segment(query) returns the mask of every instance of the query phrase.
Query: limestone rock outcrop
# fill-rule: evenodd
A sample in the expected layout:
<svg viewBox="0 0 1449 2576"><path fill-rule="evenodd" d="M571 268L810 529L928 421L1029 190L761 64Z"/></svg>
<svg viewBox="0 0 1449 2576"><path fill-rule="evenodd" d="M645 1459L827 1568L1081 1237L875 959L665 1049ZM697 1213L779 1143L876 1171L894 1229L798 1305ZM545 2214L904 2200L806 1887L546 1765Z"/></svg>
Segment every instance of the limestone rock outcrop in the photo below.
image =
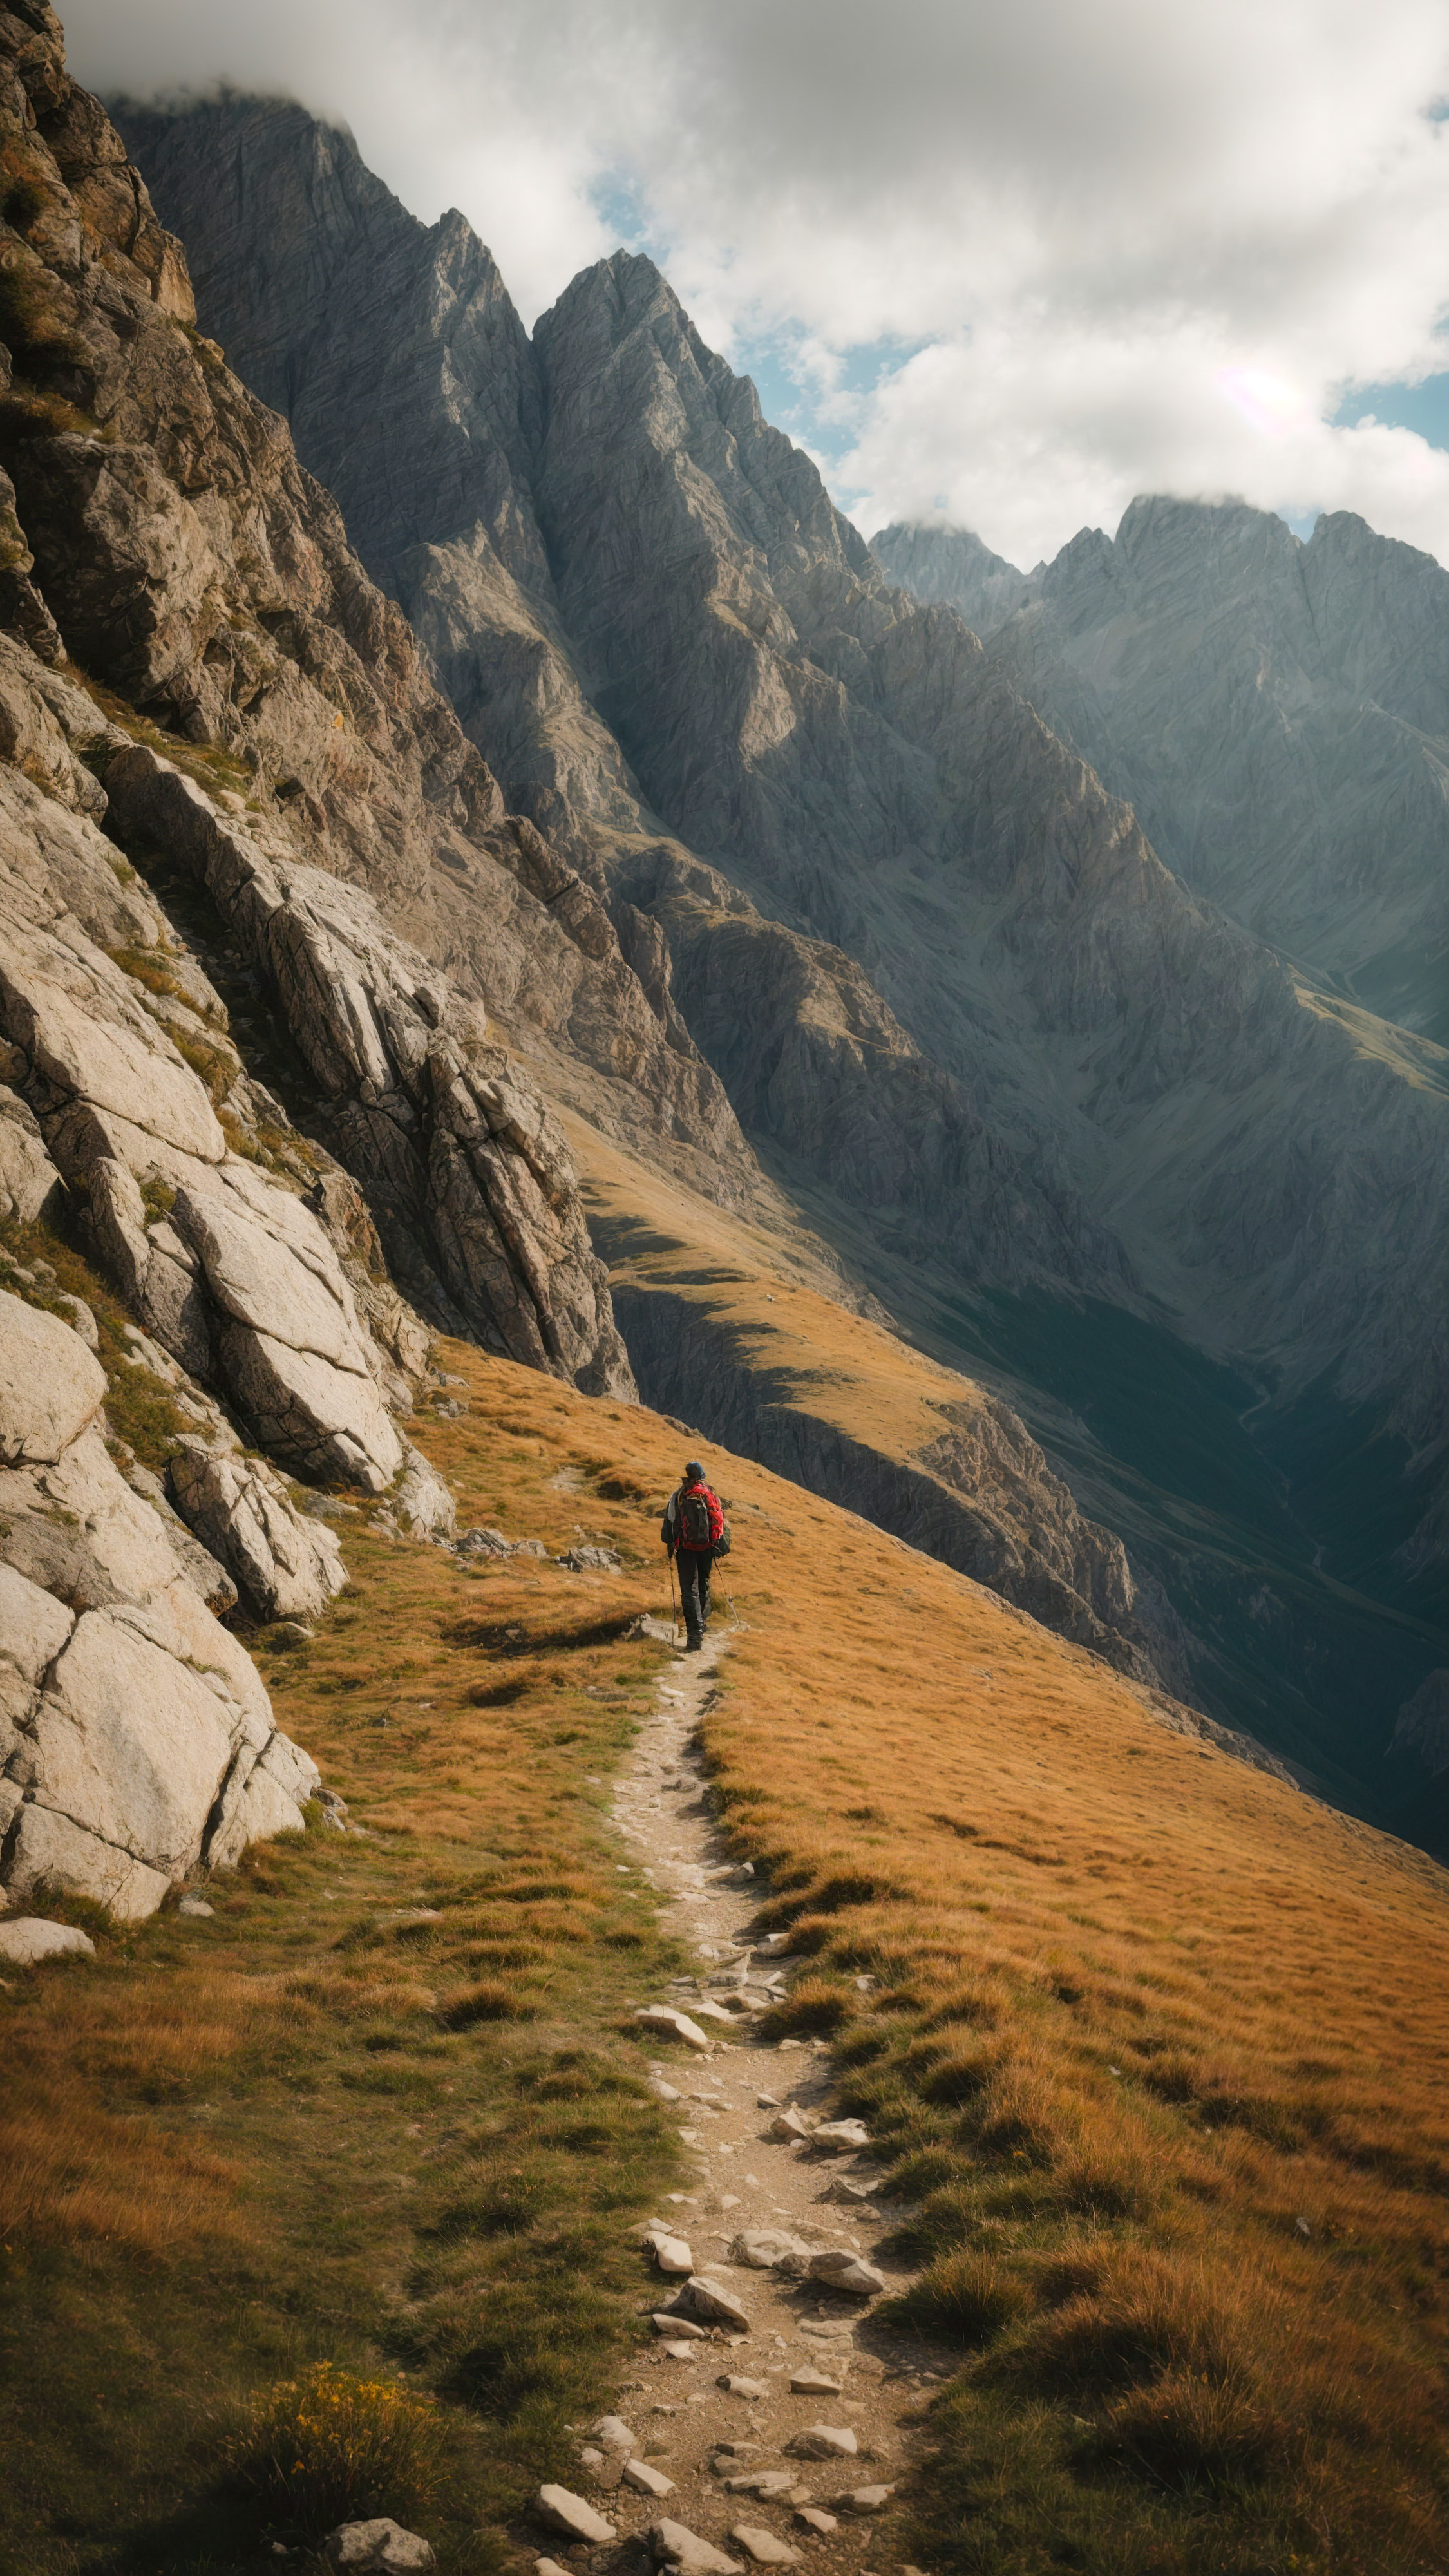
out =
<svg viewBox="0 0 1449 2576"><path fill-rule="evenodd" d="M0 809L8 809L10 866L0 893L0 1030L12 1074L58 1171L86 1199L99 1253L144 1326L197 1379L226 1393L263 1445L298 1472L381 1490L399 1470L403 1452L375 1379L369 1344L340 1264L317 1217L291 1192L230 1145L205 1084L161 1019L143 1005L144 989L90 936L65 899L64 880L48 865L52 827L45 800L12 773L0 772ZM88 818L65 816L71 896L112 879L112 852ZM161 916L134 899L129 922L165 973Z"/></svg>
<svg viewBox="0 0 1449 2576"><path fill-rule="evenodd" d="M168 1463L167 1479L178 1514L235 1581L239 1593L266 1619L312 1619L343 1589L347 1579L340 1543L327 1524L305 1517L294 1510L282 1479L263 1460L206 1447L199 1442L181 1442Z"/></svg>
<svg viewBox="0 0 1449 2576"><path fill-rule="evenodd" d="M627 1355L611 1317L602 1267L591 1250L564 1141L537 1096L520 1085L503 1050L488 1044L482 1014L461 1005L445 978L387 930L371 897L314 869L269 857L190 780L143 745L118 753L105 772L117 830L157 842L196 875L268 986L314 1081L326 1140L365 1191L394 1275L434 1319L526 1364L554 1370L594 1392L631 1393ZM340 1352L328 1347L328 1320L310 1287L290 1324L293 1344L340 1365ZM235 1246L229 1274L213 1196L211 1268L229 1276L234 1310L244 1306ZM181 1209L183 1231L201 1224L189 1206ZM384 1483L402 1462L394 1453Z"/></svg>
<svg viewBox="0 0 1449 2576"><path fill-rule="evenodd" d="M720 1089L698 1058L678 1053L624 961L603 907L568 869L558 883L545 844L510 827L497 785L434 684L403 614L370 583L350 547L335 503L301 468L288 432L177 314L175 245L162 263L130 256L160 234L139 178L125 176L126 220L116 192L127 161L115 128L65 73L58 21L38 0L27 22L0 29L0 116L29 209L8 248L3 315L13 383L0 412L0 463L9 473L26 582L52 621L45 648L62 683L69 653L116 699L79 719L34 682L10 729L27 768L6 773L17 794L48 770L52 813L73 802L78 827L104 805L98 772L149 719L204 750L198 766L215 801L229 800L276 853L367 884L390 923L426 928L433 953L475 997L533 995L535 1017L567 1041L650 1076L641 1118L731 1126ZM286 1420L295 1386L270 1384L267 1352L246 1354L254 1401ZM500 1115L519 1133L541 1116L516 1073ZM134 1098L135 1058L124 1049L107 1076L112 1113ZM214 1163L220 1156L214 1120L167 1144ZM618 1384L618 1344L600 1310L601 1347L585 1358ZM538 1176L513 1171L493 1138L525 1202ZM30 645L17 605L14 650Z"/></svg>
<svg viewBox="0 0 1449 2576"><path fill-rule="evenodd" d="M13 1902L36 1901L50 1887L90 1895L124 1918L153 1912L172 1883L195 1866L233 1864L249 1840L303 1828L301 1803L319 1783L315 1765L274 1726L267 1695L249 1655L213 1616L191 1577L199 1551L179 1556L159 1515L121 1479L98 1427L107 1378L75 1333L57 1318L0 1290L0 1383L5 1441L0 1476L0 1882Z"/></svg>

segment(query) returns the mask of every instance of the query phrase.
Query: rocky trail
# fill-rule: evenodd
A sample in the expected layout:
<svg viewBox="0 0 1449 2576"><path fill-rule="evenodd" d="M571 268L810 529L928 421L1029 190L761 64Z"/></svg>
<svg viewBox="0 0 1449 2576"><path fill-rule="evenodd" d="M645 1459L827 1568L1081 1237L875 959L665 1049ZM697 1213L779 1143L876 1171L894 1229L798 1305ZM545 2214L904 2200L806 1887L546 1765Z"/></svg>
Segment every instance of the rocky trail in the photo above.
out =
<svg viewBox="0 0 1449 2576"><path fill-rule="evenodd" d="M904 2209L882 2202L863 2127L831 2119L831 2065L825 2041L758 2037L758 2016L786 1993L791 1963L775 1956L785 1936L751 1937L751 1877L722 1852L712 1825L696 1731L711 1699L728 1632L668 1668L614 1800L614 1820L636 1868L657 1888L664 1921L694 1950L699 1970L642 2005L661 2033L651 2080L676 2115L695 2168L689 2188L669 2194L641 2232L641 2322L649 2338L611 2416L579 2431L580 2496L545 2489L543 2510L578 2543L617 2541L642 2571L651 2561L691 2575L799 2563L858 2576L903 2564L888 2534L911 2461L918 2409L943 2375L943 2356L875 2318L882 2296L902 2288L910 2274L885 2248Z"/></svg>

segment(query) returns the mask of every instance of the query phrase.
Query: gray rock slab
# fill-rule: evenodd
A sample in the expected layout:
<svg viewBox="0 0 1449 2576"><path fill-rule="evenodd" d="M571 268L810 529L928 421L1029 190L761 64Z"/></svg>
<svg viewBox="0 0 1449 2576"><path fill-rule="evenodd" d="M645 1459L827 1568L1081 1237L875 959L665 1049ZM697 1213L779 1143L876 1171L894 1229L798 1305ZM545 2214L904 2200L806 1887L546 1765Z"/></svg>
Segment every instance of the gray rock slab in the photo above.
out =
<svg viewBox="0 0 1449 2576"><path fill-rule="evenodd" d="M94 1957L94 1944L86 1934L78 1929L33 1917L15 1916L0 1920L0 1959L14 1966L34 1967L53 1959L71 1956Z"/></svg>

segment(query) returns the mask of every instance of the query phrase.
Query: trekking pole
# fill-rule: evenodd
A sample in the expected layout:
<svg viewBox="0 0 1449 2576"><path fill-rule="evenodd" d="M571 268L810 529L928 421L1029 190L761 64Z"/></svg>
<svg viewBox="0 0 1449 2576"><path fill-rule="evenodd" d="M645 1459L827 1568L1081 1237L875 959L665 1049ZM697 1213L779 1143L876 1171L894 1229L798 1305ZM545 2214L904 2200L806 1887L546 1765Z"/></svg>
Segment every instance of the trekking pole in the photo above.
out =
<svg viewBox="0 0 1449 2576"><path fill-rule="evenodd" d="M676 1637L680 1623L680 1613L676 1595L674 1557L672 1549L669 1558L671 1589L672 1622Z"/></svg>

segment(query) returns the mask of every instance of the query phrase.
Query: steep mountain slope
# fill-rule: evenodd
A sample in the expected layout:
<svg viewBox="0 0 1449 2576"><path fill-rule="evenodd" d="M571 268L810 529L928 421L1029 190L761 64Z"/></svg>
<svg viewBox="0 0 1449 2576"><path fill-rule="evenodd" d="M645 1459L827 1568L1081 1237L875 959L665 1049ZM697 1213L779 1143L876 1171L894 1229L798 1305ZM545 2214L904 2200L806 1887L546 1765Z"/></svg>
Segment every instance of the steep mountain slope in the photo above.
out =
<svg viewBox="0 0 1449 2576"><path fill-rule="evenodd" d="M1373 1010L1449 1042L1449 572L1415 549L1378 536L1350 513L1324 514L1304 544L1278 518L1240 503L1199 504L1155 497L1133 501L1113 539L1086 529L1034 576L1016 576L963 531L895 527L871 540L878 561L918 599L952 601L990 644L990 655L1116 793L1130 799L1159 854L1190 885Z"/></svg>
<svg viewBox="0 0 1449 2576"><path fill-rule="evenodd" d="M814 2555L785 2498L743 2498L695 2466L705 2442L760 2444L728 2465L833 2494L871 2479L895 2493L818 2544L826 2566L1218 2576L1297 2564L1305 2576L1401 2576L1445 2559L1442 2444L1445 1876L1432 1863L1215 1751L1132 1684L967 1580L743 1458L713 1457L737 1530L729 1582L739 1613L687 1745L678 1669L638 1613L668 1610L653 1524L678 1465L673 1425L449 1342L450 1415L429 1410L418 1437L466 1516L552 1547L562 1515L624 1562L582 1573L526 1552L472 1562L362 1531L351 1596L267 1654L280 1721L324 1757L363 1834L298 1836L210 1891L215 1913L99 1933L95 1961L0 1988L6 2295L0 2317L0 2558L33 2576L96 2576L127 2561L240 2576L315 2539L333 2489L304 2393L308 2358L425 2410L442 2471L420 2496L388 2453L367 2508L422 2530L449 2576L556 2550L535 2509L542 2480L583 2492L635 2544L661 2510L586 2433L606 2405L637 2431L702 2537L722 2547L740 2519ZM674 2294L638 2242L667 2191L666 2215L750 2319L741 2350L705 2338L681 2361L650 2320ZM789 2196L820 2247L858 2242L909 2306L763 2277L731 2249ZM868 2148L839 2159L772 2139L758 2091L861 2118ZM255 2403L304 2435L257 2491L219 2474ZM880 2450L859 2466L803 2461L783 2446L823 2414ZM709 2015L709 2057L641 2029L635 2011L668 1999ZM844 2387L826 2401L787 2386L806 2367ZM687 1930L662 1911L681 1856Z"/></svg>
<svg viewBox="0 0 1449 2576"><path fill-rule="evenodd" d="M456 594L477 671L496 673L498 736L521 771L520 727L555 745L566 699L571 758L602 716L623 760L589 752L558 826L630 942L664 930L678 1009L771 1166L843 1242L864 1229L916 1282L931 1278L943 1350L962 1289L1087 1293L1247 1366L1255 1393L1316 1408L1324 1446L1346 1460L1368 1424L1417 1477L1377 1520L1364 1574L1371 1587L1438 1558L1444 1242L1434 1197L1449 1141L1443 1053L1336 1000L1191 894L949 609L913 609L834 510L808 460L762 421L752 390L704 347L652 265L620 254L577 281L535 331L531 380L483 253L465 268L492 317L470 342L450 221L426 234L357 171L349 145L286 109L230 100L175 119L125 112L165 208L196 240L209 320L306 417L319 469L354 476L360 541L401 592L406 572L371 455L364 334L344 335L382 270L422 280L421 318L400 335L399 369L418 399L396 411L392 477L429 490L460 413L459 350L479 349L473 394L508 505L446 496L425 541L504 561L506 520L531 510L550 578L527 612L561 658L533 713L507 677L515 626ZM249 279L266 276L272 201L293 209L320 207L307 265L288 254L288 293L259 316ZM537 549L511 537L517 593ZM469 720L493 756L486 689ZM562 754L548 749L547 797L562 797ZM1384 1742L1402 1689L1368 1722Z"/></svg>
<svg viewBox="0 0 1449 2576"><path fill-rule="evenodd" d="M350 554L333 503L299 468L288 437L189 326L185 258L163 235L100 110L66 80L55 21L38 7L3 102L13 177L5 250L12 376L0 430L21 494L11 518L13 634L0 633L0 785L9 865L0 896L0 1216L30 1287L28 1226L47 1221L36 1280L53 1277L57 1244L107 1277L160 1377L138 1504L99 1445L100 1374L51 1457L6 1434L6 1563L69 1600L158 1599L188 1547L201 1598L274 1616L311 1611L342 1564L243 1440L294 1477L388 1494L387 1511L450 1516L446 1496L427 1495L390 1407L407 1416L428 1345L395 1280L429 1320L597 1394L632 1397L634 1383L559 1127L478 1006L480 988L514 1012L546 1089L588 1099L593 1140L643 1138L653 1185L681 1162L714 1199L733 1199L828 1287L840 1276L759 1169L675 1008L661 934L620 907L636 975L600 902L528 820L506 818L496 784L428 679L409 631ZM1049 1511L1053 1565L1004 1551L1039 1605L1129 1669L1154 1678L1123 1552L1056 1491ZM0 1749L0 1879L30 1883L36 1784L7 1732ZM181 1835L129 1854L152 1904L176 1865L226 1846L244 1781L210 1822L211 1784ZM97 1554L49 1525L79 1507L114 1526ZM115 1868L87 1846L66 1864L73 1884L114 1895Z"/></svg>

